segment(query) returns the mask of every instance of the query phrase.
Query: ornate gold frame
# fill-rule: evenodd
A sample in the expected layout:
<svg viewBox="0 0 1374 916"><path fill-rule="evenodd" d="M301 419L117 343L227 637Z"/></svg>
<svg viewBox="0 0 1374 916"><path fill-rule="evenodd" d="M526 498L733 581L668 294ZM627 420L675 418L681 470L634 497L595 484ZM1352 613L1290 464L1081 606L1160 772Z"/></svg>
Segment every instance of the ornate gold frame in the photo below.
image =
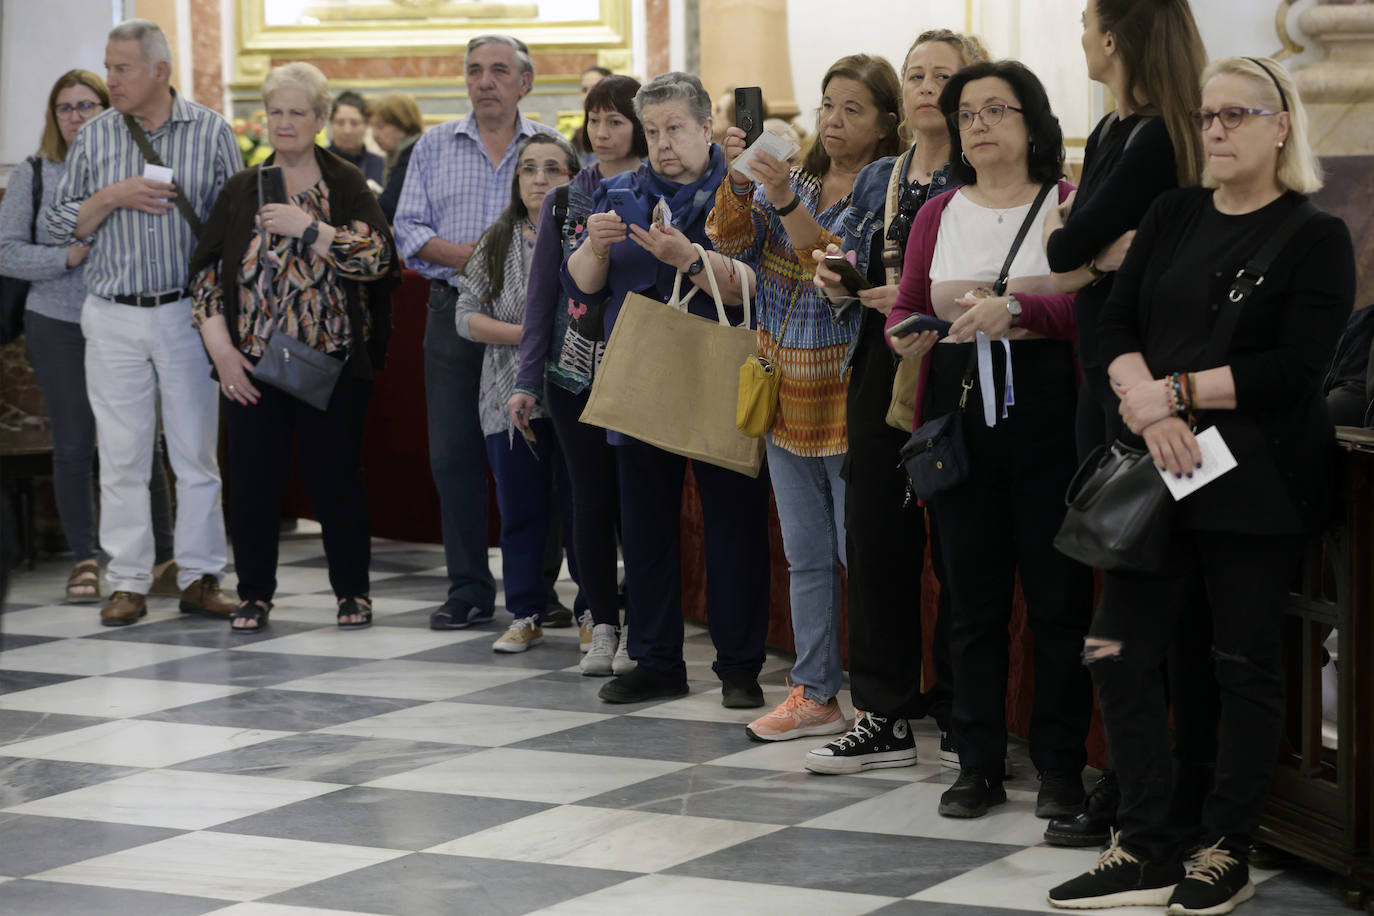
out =
<svg viewBox="0 0 1374 916"><path fill-rule="evenodd" d="M265 0L239 0L237 19L234 86L257 85L266 74L271 59L414 56L452 54L477 35L503 32L521 38L537 53L596 51L601 64L616 70L627 70L632 51L631 0L600 0L597 19L565 22L489 17L465 19L411 20L365 20L306 25L278 26L266 24Z"/></svg>

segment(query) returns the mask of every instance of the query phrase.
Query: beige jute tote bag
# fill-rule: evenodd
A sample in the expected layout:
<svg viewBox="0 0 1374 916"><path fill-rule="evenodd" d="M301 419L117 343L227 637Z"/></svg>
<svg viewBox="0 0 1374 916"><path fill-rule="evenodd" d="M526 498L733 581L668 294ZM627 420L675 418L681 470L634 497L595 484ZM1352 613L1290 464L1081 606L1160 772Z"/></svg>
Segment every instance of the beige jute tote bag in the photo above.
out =
<svg viewBox="0 0 1374 916"><path fill-rule="evenodd" d="M688 313L687 304L697 291L694 287L685 298L679 298L683 274L677 273L670 302L666 304L636 293L628 294L616 320L580 421L615 431L682 456L757 477L764 456L764 439L747 437L736 428L739 368L747 357L757 352L757 332L751 328L747 283L744 292L744 324L736 328L729 323L713 271L706 269L716 306L717 322Z"/></svg>

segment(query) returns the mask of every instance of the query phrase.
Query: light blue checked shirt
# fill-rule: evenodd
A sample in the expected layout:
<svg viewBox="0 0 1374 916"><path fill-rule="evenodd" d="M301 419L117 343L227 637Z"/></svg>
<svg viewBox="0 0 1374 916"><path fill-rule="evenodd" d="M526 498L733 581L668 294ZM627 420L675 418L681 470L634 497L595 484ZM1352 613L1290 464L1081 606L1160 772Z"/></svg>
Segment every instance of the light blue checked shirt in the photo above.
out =
<svg viewBox="0 0 1374 916"><path fill-rule="evenodd" d="M434 237L456 244L476 241L510 203L517 161L516 152L520 139L540 132L557 133L553 129L517 114L517 134L498 164L492 162L481 140L475 115L471 115L436 126L415 142L394 220L394 237L407 266L428 278L446 280L457 286L457 270L424 261L417 256L420 249Z"/></svg>
<svg viewBox="0 0 1374 916"><path fill-rule="evenodd" d="M84 270L87 292L105 298L121 295L158 294L187 288L188 263L197 241L185 218L175 209L156 215L119 207L97 228ZM186 197L199 217L205 221L224 182L244 165L232 127L217 113L174 92L170 118L149 135L150 144L173 173L178 193ZM143 174L145 160L125 125L122 114L111 107L82 127L68 152L66 172L44 217L56 245L72 244L81 205L98 190L127 178Z"/></svg>

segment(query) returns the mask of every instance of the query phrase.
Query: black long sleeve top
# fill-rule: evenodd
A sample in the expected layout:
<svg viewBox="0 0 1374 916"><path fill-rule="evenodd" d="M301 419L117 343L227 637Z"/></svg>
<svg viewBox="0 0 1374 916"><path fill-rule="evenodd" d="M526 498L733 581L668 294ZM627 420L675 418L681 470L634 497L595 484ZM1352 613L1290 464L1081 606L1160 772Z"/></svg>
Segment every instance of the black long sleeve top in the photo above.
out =
<svg viewBox="0 0 1374 916"><path fill-rule="evenodd" d="M1332 427L1322 399L1322 380L1355 298L1354 248L1344 221L1323 212L1309 221L1283 249L1244 308L1222 364L1229 366L1235 382L1236 409L1199 413L1199 429L1216 424L1239 466L1181 501L1180 508L1187 526L1203 529L1280 534L1311 530L1326 522L1330 496ZM1153 376L1214 368L1204 359L1212 329L1236 275L1304 197L1292 191L1253 213L1227 216L1216 209L1210 189L1190 188L1166 192L1147 213L1101 315L1099 359L1104 367L1126 353L1141 352Z"/></svg>
<svg viewBox="0 0 1374 916"><path fill-rule="evenodd" d="M1124 233L1137 228L1150 204L1163 192L1177 187L1176 162L1173 147L1163 119L1135 114L1122 120L1110 112L1095 128L1086 145L1083 172L1070 216L1063 227L1051 235L1047 245L1047 258L1052 271L1063 274L1079 269ZM1084 365L1096 366L1098 346L1097 329L1100 313L1112 290L1112 274L1078 291L1075 304L1080 360Z"/></svg>

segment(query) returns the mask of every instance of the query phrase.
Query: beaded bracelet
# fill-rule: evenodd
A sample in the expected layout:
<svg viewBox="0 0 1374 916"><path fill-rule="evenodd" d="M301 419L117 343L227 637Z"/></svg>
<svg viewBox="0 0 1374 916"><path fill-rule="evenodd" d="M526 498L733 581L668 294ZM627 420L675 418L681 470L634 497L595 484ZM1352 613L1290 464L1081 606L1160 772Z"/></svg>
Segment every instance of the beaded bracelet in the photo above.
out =
<svg viewBox="0 0 1374 916"><path fill-rule="evenodd" d="M1183 397L1183 388L1182 373L1174 372L1167 377L1167 390L1171 412L1182 415L1189 408Z"/></svg>

